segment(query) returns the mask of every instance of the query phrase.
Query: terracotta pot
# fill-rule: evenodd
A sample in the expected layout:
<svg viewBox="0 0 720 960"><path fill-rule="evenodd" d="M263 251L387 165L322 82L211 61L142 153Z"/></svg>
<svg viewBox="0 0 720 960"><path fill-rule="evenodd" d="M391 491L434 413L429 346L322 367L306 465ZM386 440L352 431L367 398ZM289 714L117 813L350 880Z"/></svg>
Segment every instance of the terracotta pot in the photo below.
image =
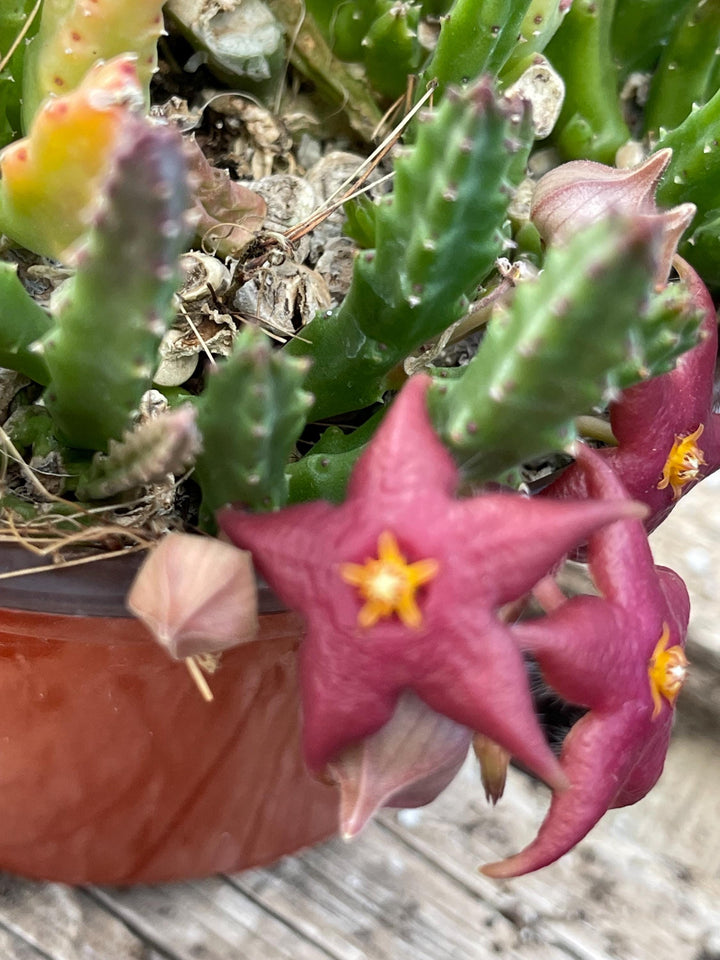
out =
<svg viewBox="0 0 720 960"><path fill-rule="evenodd" d="M260 640L224 654L219 670L210 678L214 702L203 701L184 664L171 661L139 622L125 615L122 600L134 571L132 565L113 560L47 573L0 580L0 807L0 869L31 877L67 882L127 883L164 881L234 871L265 863L329 836L337 826L337 799L333 790L308 777L300 755L296 653L301 631L300 619L288 612L263 612ZM2 547L1 570L30 566L27 551ZM277 606L264 590L260 609Z"/></svg>

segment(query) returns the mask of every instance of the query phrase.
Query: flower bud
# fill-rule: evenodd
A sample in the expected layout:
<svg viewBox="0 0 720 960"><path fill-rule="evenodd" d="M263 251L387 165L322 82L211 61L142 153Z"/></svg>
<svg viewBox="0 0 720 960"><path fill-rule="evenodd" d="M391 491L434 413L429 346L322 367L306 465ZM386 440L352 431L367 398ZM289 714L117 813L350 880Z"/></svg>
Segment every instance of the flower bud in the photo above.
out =
<svg viewBox="0 0 720 960"><path fill-rule="evenodd" d="M560 243L583 227L600 220L612 212L649 222L659 222L662 227L662 239L658 267L654 278L659 286L665 286L681 236L694 217L696 210L694 204L686 203L665 211L658 208L655 195L660 178L670 162L672 151L664 148L633 168L620 170L592 161L579 160L563 164L544 175L536 185L531 206L530 217L546 243Z"/></svg>
<svg viewBox="0 0 720 960"><path fill-rule="evenodd" d="M177 533L167 535L154 547L137 574L127 598L127 605L131 612L145 623L156 639L177 660L205 653L215 653L254 639L258 629L256 587L250 554L226 543L211 538Z"/></svg>

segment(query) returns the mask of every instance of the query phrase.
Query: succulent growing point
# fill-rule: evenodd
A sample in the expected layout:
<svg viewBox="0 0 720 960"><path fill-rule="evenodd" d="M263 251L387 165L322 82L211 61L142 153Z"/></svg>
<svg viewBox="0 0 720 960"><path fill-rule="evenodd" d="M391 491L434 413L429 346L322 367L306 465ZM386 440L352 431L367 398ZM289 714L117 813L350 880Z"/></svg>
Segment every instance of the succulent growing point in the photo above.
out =
<svg viewBox="0 0 720 960"><path fill-rule="evenodd" d="M533 871L558 859L585 836L609 808L629 805L644 797L661 775L668 746L676 698L688 667L683 651L689 615L689 599L683 581L671 570L654 566L645 531L639 520L626 518L593 533L589 542L589 566L601 597L585 596L570 599L545 617L515 626L518 639L537 659L547 684L562 697L589 710L572 728L564 742L560 762L571 786L554 794L549 812L535 840L523 851L503 861L483 867L483 872L494 877L510 877ZM623 485L613 469L587 447L577 454L587 477L588 494L601 501L623 497Z"/></svg>
<svg viewBox="0 0 720 960"><path fill-rule="evenodd" d="M107 499L125 491L164 480L168 474L181 474L193 461L201 446L201 439L195 424L195 411L189 404L174 410L167 410L148 420L125 435L122 441L110 440L108 454L96 453L88 469L80 474L75 493L80 500Z"/></svg>
<svg viewBox="0 0 720 960"><path fill-rule="evenodd" d="M402 690L413 690L427 706L463 726L485 733L549 782L561 788L556 762L533 715L523 661L510 629L498 617L498 608L526 593L567 550L592 531L621 516L637 516L638 506L627 502L591 501L558 505L510 494L485 495L457 500L458 470L430 425L426 405L429 378L419 375L407 383L355 468L345 502L337 507L318 501L259 516L227 508L218 514L219 525L236 544L252 550L257 568L289 606L305 614L308 634L301 648L304 749L309 766L317 772L338 759L349 746L380 730L391 718Z"/></svg>

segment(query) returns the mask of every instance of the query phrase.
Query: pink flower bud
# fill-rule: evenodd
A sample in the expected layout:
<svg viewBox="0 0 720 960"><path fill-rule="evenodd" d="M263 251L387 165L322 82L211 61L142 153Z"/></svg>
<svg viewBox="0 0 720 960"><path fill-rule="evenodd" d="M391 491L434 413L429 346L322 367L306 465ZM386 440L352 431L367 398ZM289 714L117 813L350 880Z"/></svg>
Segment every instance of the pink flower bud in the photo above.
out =
<svg viewBox="0 0 720 960"><path fill-rule="evenodd" d="M531 218L544 240L549 243L561 243L580 229L607 216L611 212L661 224L663 232L659 264L655 279L659 285L665 285L681 236L697 212L694 204L686 203L665 211L658 209L655 199L658 184L671 159L672 150L665 149L653 154L640 164L629 169L616 169L597 162L583 160L566 163L552 170L540 179L536 186L531 205Z"/></svg>
<svg viewBox="0 0 720 960"><path fill-rule="evenodd" d="M181 659L204 653L215 653L254 639L258 631L256 587L250 554L212 538L175 533L164 536L153 549L138 572L127 598L127 605L131 612L145 623L159 643L166 647L172 658Z"/></svg>

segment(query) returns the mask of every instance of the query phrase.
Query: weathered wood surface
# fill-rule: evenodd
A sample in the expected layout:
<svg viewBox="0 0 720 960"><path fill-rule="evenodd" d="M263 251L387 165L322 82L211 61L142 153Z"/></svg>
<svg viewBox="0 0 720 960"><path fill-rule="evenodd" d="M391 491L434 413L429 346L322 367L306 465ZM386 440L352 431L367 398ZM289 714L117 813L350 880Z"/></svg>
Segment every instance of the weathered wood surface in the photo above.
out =
<svg viewBox="0 0 720 960"><path fill-rule="evenodd" d="M720 960L720 598L719 594L720 514L711 513L720 477L692 493L655 537L657 559L681 570L696 597L690 655L697 665L695 678L681 700L681 717L663 778L653 794L635 807L610 813L594 832L563 860L531 877L500 883L481 877L476 867L519 849L534 833L547 806L547 790L514 771L506 795L495 810L485 805L473 763L469 763L449 790L425 810L385 814L351 845L337 840L266 869L204 881L123 890L91 887L77 890L7 877L0 878L0 960L491 960Z"/></svg>

